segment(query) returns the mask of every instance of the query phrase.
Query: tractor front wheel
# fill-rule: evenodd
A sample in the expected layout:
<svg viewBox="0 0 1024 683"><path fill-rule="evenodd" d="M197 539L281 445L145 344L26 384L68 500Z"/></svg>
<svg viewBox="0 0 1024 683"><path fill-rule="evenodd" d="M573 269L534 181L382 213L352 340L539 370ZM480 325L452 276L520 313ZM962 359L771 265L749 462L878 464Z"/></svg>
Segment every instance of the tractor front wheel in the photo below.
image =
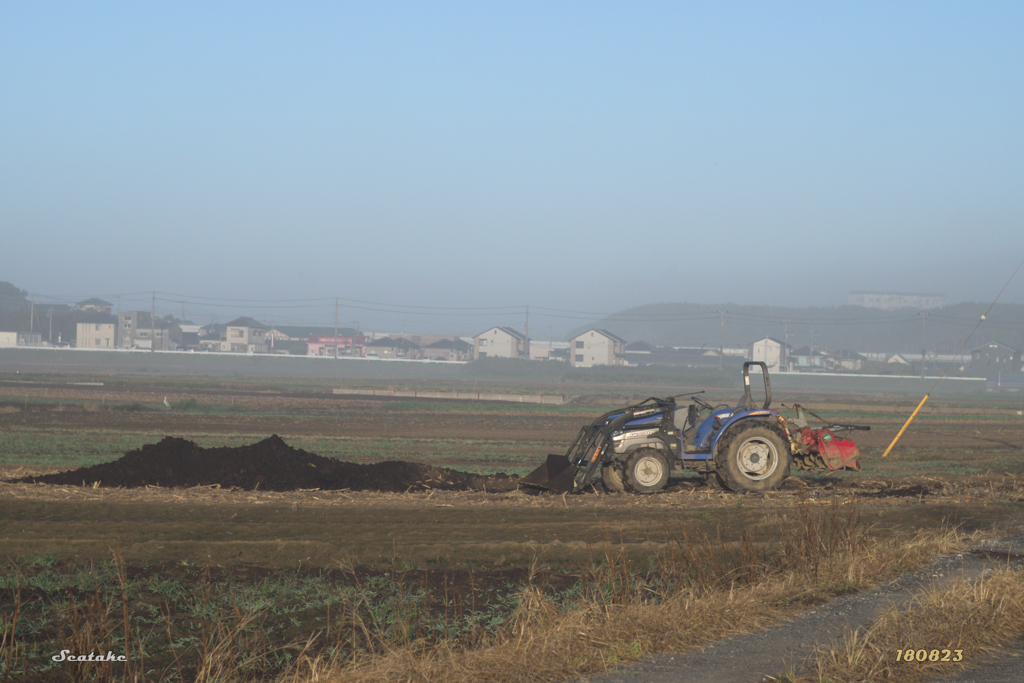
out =
<svg viewBox="0 0 1024 683"><path fill-rule="evenodd" d="M792 457L788 445L776 430L762 424L749 424L736 427L718 446L716 457L718 473L732 491L764 491L777 489L789 475Z"/></svg>
<svg viewBox="0 0 1024 683"><path fill-rule="evenodd" d="M625 485L621 468L621 463L606 463L602 468L602 481L609 492L621 492L625 491Z"/></svg>
<svg viewBox="0 0 1024 683"><path fill-rule="evenodd" d="M669 467L668 462L662 452L653 448L641 448L630 454L626 461L625 474L625 484L628 489L637 493L653 493L665 487L669 477Z"/></svg>

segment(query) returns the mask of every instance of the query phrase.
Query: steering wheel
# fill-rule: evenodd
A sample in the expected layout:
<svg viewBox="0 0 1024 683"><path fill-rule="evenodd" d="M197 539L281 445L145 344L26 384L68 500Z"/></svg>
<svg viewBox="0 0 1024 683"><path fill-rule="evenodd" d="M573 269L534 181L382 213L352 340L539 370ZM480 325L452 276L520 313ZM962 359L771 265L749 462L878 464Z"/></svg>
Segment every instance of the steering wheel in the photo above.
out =
<svg viewBox="0 0 1024 683"><path fill-rule="evenodd" d="M713 411L714 407L709 403L698 398L695 397L691 400L696 404L703 410L709 410Z"/></svg>
<svg viewBox="0 0 1024 683"><path fill-rule="evenodd" d="M711 404L698 398L692 398L693 402L699 406L703 410L707 410L713 412L723 409L727 409L731 407L727 404L721 404L714 406Z"/></svg>

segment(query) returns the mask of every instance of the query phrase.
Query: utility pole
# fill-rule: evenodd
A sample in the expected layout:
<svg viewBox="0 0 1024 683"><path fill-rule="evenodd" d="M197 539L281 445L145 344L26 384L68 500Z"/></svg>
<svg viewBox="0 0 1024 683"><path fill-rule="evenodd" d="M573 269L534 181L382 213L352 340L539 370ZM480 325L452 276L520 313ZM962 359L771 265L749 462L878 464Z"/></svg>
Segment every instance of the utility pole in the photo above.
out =
<svg viewBox="0 0 1024 683"><path fill-rule="evenodd" d="M526 309L525 331L526 343L526 359L529 360L531 356L530 355L530 345L529 322L529 307L527 304Z"/></svg>
<svg viewBox="0 0 1024 683"><path fill-rule="evenodd" d="M52 304L49 310L49 327L48 340L48 344L52 345Z"/></svg>
<svg viewBox="0 0 1024 683"><path fill-rule="evenodd" d="M788 320L784 320L784 344L783 353L784 361L783 366L787 371L789 370L788 365Z"/></svg>
<svg viewBox="0 0 1024 683"><path fill-rule="evenodd" d="M120 301L121 295L117 295L117 324L115 328L115 346L119 347L123 346L123 342L122 338L123 334L122 329L122 324L120 316Z"/></svg>
<svg viewBox="0 0 1024 683"><path fill-rule="evenodd" d="M30 334L34 329L34 295L31 301L30 314Z"/></svg>
<svg viewBox="0 0 1024 683"><path fill-rule="evenodd" d="M335 305L334 344L334 358L337 359L338 355L338 297L336 297Z"/></svg>
<svg viewBox="0 0 1024 683"><path fill-rule="evenodd" d="M723 360L724 352L724 311L719 311L720 315L720 345L719 366L719 370L722 371L724 370L724 364Z"/></svg>
<svg viewBox="0 0 1024 683"><path fill-rule="evenodd" d="M921 380L925 379L925 328L927 312L922 311L922 343L921 366Z"/></svg>
<svg viewBox="0 0 1024 683"><path fill-rule="evenodd" d="M156 344L155 339L155 290L152 294L151 315L151 353L154 353Z"/></svg>

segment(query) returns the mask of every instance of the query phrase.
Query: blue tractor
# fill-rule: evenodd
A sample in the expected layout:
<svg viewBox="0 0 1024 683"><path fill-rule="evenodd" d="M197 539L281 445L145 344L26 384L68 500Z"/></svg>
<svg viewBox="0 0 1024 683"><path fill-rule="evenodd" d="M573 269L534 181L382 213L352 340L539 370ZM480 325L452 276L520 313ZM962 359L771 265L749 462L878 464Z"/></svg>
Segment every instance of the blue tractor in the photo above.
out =
<svg viewBox="0 0 1024 683"><path fill-rule="evenodd" d="M546 463L519 482L559 492L579 491L600 481L608 491L657 492L666 486L671 470L691 470L699 472L709 486L740 491L765 491L779 488L794 465L802 469L824 471L846 468L859 470L857 445L834 434L868 426L827 424L824 428L810 429L802 406L795 405L796 417L788 420L771 407L771 386L765 362L745 362L743 368L744 394L735 407L723 405L714 406L691 394L691 403L684 409L675 402L680 397L649 398L637 404L606 413L582 428L565 455L549 455ZM765 400L758 406L750 391L750 366L760 366L764 381Z"/></svg>

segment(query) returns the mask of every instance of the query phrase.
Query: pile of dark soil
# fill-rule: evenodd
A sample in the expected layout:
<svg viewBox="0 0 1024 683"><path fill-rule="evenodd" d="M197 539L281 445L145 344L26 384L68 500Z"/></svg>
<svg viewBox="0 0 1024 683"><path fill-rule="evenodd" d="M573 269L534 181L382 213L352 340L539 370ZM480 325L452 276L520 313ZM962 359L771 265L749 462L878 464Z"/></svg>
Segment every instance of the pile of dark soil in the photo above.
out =
<svg viewBox="0 0 1024 683"><path fill-rule="evenodd" d="M185 439L166 437L158 443L128 452L116 461L55 474L19 479L13 483L38 483L68 485L93 485L129 488L156 486L172 488L216 485L247 490L290 491L307 489L397 492L422 491L431 489L505 491L517 489L517 478L502 474L482 476L411 462L388 461L366 465L339 461L290 447L276 434L256 444L238 447L203 448Z"/></svg>

